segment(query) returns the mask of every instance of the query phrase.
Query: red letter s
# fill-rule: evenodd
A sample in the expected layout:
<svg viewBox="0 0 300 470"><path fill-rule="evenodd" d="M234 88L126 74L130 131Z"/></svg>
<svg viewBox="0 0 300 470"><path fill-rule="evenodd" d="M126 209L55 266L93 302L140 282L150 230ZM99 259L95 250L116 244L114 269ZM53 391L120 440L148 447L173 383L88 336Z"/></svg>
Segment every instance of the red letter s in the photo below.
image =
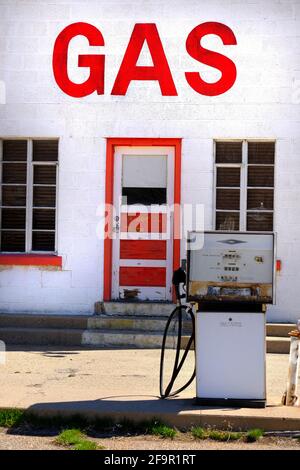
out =
<svg viewBox="0 0 300 470"><path fill-rule="evenodd" d="M79 22L67 26L58 36L54 44L53 57L53 71L56 82L61 89L70 96L75 97L83 97L97 91L97 94L104 94L104 55L79 55L78 60L78 67L90 67L90 76L84 83L76 84L69 79L67 71L67 60L69 43L76 35L82 35L87 38L91 46L104 46L104 40L100 31L95 27L87 23Z"/></svg>
<svg viewBox="0 0 300 470"><path fill-rule="evenodd" d="M135 25L116 79L111 94L114 95L125 95L129 85L132 80L155 80L159 82L162 95L167 96L176 96L177 92L162 45L156 25L151 23L141 23ZM136 66L137 62L145 40L147 42L154 66Z"/></svg>
<svg viewBox="0 0 300 470"><path fill-rule="evenodd" d="M186 47L188 54L198 61L215 68L221 71L222 75L220 79L214 83L208 83L203 80L198 72L185 72L186 79L190 86L198 93L208 96L215 96L226 92L232 87L236 79L236 69L235 65L230 59L223 55L203 48L200 43L203 36L210 34L218 35L221 38L224 45L236 45L237 43L234 33L229 27L221 23L215 22L206 22L194 28L190 33L186 42Z"/></svg>

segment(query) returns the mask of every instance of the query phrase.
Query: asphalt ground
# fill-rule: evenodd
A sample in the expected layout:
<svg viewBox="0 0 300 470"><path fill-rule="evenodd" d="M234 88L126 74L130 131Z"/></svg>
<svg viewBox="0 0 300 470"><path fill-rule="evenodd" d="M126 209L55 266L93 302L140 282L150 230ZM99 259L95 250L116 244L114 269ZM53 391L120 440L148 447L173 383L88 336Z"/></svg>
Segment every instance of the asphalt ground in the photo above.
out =
<svg viewBox="0 0 300 470"><path fill-rule="evenodd" d="M300 430L300 407L289 407L281 406L281 398L286 386L288 367L288 355L267 354L267 407L263 409L244 408L202 407L195 405L195 381L189 388L173 399L163 400L159 399L159 371L160 351L156 349L83 349L73 348L65 349L16 347L7 351L5 364L0 365L0 406L8 408L15 407L25 409L41 414L81 414L90 419L97 417L108 417L118 420L125 418L137 421L154 418L159 418L168 424L183 427L194 425L225 427L229 426L239 429L244 429L257 427L267 430ZM192 353L188 358L180 376L180 384L185 382L190 376L194 366L194 357ZM174 359L174 351L168 351L166 358L166 371L170 370Z"/></svg>

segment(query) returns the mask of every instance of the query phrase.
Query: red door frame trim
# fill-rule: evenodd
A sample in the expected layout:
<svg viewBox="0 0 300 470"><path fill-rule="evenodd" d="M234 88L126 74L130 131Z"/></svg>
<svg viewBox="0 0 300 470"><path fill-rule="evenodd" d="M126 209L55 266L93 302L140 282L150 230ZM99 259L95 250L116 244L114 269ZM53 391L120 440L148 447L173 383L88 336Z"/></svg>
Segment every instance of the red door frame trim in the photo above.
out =
<svg viewBox="0 0 300 470"><path fill-rule="evenodd" d="M106 157L106 173L105 196L105 204L113 204L114 167L114 151L116 146L163 146L174 147L175 154L174 171L174 204L180 204L181 198L181 138L107 138ZM104 240L104 283L103 298L105 302L111 300L112 282L112 239L105 237ZM180 265L180 238L174 238L173 243L173 270L177 269ZM174 216L174 220L176 220L176 213Z"/></svg>

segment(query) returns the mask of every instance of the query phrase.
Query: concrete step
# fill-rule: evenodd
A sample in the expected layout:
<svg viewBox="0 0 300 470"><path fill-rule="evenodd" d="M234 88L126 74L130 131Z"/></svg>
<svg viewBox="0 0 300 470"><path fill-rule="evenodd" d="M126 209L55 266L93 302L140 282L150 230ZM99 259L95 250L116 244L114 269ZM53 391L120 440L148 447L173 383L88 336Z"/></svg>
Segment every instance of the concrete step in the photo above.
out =
<svg viewBox="0 0 300 470"><path fill-rule="evenodd" d="M285 337L280 337L270 336L272 337L267 337L267 352L270 353L284 354L288 354L290 349L290 339L289 337L283 338Z"/></svg>
<svg viewBox="0 0 300 470"><path fill-rule="evenodd" d="M168 317L176 305L172 303L168 302L164 303L158 302L98 302L95 306L96 313L104 313L110 315L116 315L145 316L151 316Z"/></svg>
<svg viewBox="0 0 300 470"><path fill-rule="evenodd" d="M267 336L280 337L284 337L289 338L288 334L291 330L296 329L296 324L290 323L267 323Z"/></svg>
<svg viewBox="0 0 300 470"><path fill-rule="evenodd" d="M88 323L89 329L97 329L120 330L126 331L129 330L152 331L156 331L162 333L164 332L167 320L167 317L160 318L156 316L148 316L118 315L110 316L104 315L96 315L89 318ZM192 325L191 321L183 320L183 331L190 333L192 329Z"/></svg>
<svg viewBox="0 0 300 470"><path fill-rule="evenodd" d="M18 314L12 313L10 314L0 313L0 328L6 327L25 328L50 328L65 329L63 328L72 329L74 328L85 329L88 327L88 319L92 317L88 315L72 315L64 314L66 315L46 314Z"/></svg>
<svg viewBox="0 0 300 470"><path fill-rule="evenodd" d="M155 331L148 331L148 332L136 330L110 330L102 329L100 330L86 330L83 335L82 340L82 345L92 345L96 346L105 345L105 347L114 346L129 348L139 348L143 349L152 348L158 349L161 348L162 342L162 333ZM176 337L169 336L167 339L167 347L175 348L176 342ZM183 345L185 345L188 337L184 337Z"/></svg>
<svg viewBox="0 0 300 470"><path fill-rule="evenodd" d="M36 328L35 328L3 327L5 328L0 328L0 340L5 342L8 345L40 345L56 346L58 345L62 347L69 346L80 346L82 342L82 337L85 330L79 329Z"/></svg>

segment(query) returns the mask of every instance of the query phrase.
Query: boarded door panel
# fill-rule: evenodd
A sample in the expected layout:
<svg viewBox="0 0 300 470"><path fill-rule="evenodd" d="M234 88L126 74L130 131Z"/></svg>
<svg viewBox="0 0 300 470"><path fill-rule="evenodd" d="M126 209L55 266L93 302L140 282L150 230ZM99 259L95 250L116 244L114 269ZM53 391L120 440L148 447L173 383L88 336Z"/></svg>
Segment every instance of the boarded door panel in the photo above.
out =
<svg viewBox="0 0 300 470"><path fill-rule="evenodd" d="M134 259L157 260L166 260L166 240L120 240L120 259Z"/></svg>
<svg viewBox="0 0 300 470"><path fill-rule="evenodd" d="M142 267L120 267L120 286L152 286L165 287L166 283L166 268Z"/></svg>

